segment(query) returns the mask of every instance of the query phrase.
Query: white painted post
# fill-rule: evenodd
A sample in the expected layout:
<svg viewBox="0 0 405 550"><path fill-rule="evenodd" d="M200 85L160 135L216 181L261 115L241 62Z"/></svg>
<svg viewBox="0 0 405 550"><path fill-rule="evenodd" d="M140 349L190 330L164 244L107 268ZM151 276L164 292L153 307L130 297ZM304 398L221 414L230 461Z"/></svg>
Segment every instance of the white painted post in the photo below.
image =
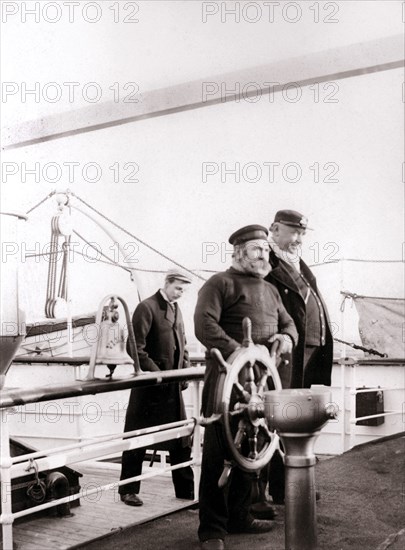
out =
<svg viewBox="0 0 405 550"><path fill-rule="evenodd" d="M12 495L11 472L12 461L10 453L9 432L7 420L8 414L8 409L1 409L1 425L0 434L1 450L0 467L1 479L0 483L1 487L1 501L2 512L1 517L3 541L3 550L13 550L13 523L14 519L12 513Z"/></svg>
<svg viewBox="0 0 405 550"><path fill-rule="evenodd" d="M202 435L201 431L201 427L197 421L194 429L193 444L193 450L194 472L194 491L195 497L197 500L198 495L201 471L201 439ZM201 382L197 380L191 381L193 400L193 417L198 420L200 416L200 410L201 406L200 399L200 386Z"/></svg>
<svg viewBox="0 0 405 550"><path fill-rule="evenodd" d="M340 373L341 395L342 410L340 431L341 443L340 450L343 454L346 450L346 392L346 366L343 362L340 365Z"/></svg>
<svg viewBox="0 0 405 550"><path fill-rule="evenodd" d="M350 409L350 419L356 417L356 363L351 365L351 376ZM349 421L350 439L350 449L352 449L355 445L356 428L356 424Z"/></svg>

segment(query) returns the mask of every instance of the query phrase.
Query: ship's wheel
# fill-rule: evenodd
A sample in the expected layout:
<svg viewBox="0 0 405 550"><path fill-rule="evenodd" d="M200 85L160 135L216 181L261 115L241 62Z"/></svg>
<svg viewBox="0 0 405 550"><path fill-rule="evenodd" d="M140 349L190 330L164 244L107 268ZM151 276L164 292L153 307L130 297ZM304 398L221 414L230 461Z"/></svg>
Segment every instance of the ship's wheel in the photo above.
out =
<svg viewBox="0 0 405 550"><path fill-rule="evenodd" d="M270 354L266 346L254 344L251 338L251 321L246 317L243 321L244 339L243 344L225 361L220 352L214 348L211 352L212 356L216 359L219 365L220 375L216 390L215 403L216 416L221 422L226 443L230 451L233 461L226 465L220 485L225 483L233 465L237 464L241 469L250 472L263 468L270 460L274 452L279 446L279 439L277 434L269 429L265 420L263 394L268 389L272 389L270 378L275 389L282 389L281 381L276 367L275 350Z"/></svg>

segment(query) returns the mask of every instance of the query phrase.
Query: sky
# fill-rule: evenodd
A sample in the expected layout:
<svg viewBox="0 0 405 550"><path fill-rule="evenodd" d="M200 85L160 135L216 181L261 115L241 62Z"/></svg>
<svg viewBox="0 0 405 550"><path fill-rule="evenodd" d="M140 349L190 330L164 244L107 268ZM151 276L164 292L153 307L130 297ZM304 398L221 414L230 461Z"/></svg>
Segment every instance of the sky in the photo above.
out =
<svg viewBox="0 0 405 550"><path fill-rule="evenodd" d="M136 236L191 270L224 270L230 263L229 235L244 224L257 223L269 226L277 209L293 208L306 215L313 230L307 233L302 255L314 268L335 322L341 323L339 308L342 289L368 295L403 297L403 264L357 264L355 269L347 262L324 266L324 261L347 259L403 261L404 236L403 187L403 69L396 69L290 90L299 96L284 94L264 95L255 101L245 99L114 127L2 152L1 210L27 211L54 190L68 189ZM140 93L202 78L221 83L220 74L278 61L288 65L294 57L372 40L403 33L402 1L347 2L267 2L93 2L93 11L83 11L86 2L81 2L70 22L66 5L59 13L51 2L39 2L40 10L31 17L23 12L35 2L2 2L2 120L8 134L18 124L65 112L89 105L90 92L102 90L101 102L119 91L122 97L139 87ZM72 296L77 310L90 311L110 288L125 295L132 310L135 304L133 285L125 273L76 257L71 268ZM23 231L24 246L35 250L50 241L50 218L58 212L52 198L32 213ZM38 312L46 279L47 264L23 262L24 296L31 316ZM171 263L137 245L137 241L114 228L114 232L140 269L165 270ZM110 241L78 211L73 211L75 228L108 252L115 253ZM197 286L202 282L196 278L195 287L183 301L190 333ZM160 285L159 274L141 275L144 297ZM66 82L77 82L73 101L69 101ZM48 94L61 89L61 98L52 102ZM40 96L25 93L34 87ZM351 333L356 336L355 323L351 321ZM101 16L94 24L84 20ZM32 281L40 291L32 293ZM56 23L46 21L60 15ZM124 23L125 18L139 21ZM199 271L206 278L211 273Z"/></svg>

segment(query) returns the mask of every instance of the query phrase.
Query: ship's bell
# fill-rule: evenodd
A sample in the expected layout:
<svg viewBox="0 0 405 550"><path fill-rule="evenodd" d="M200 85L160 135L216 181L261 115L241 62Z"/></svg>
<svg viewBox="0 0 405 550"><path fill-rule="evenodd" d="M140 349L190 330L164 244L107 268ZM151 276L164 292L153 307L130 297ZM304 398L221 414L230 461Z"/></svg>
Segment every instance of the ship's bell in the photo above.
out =
<svg viewBox="0 0 405 550"><path fill-rule="evenodd" d="M96 317L96 321L94 327L97 332L97 338L94 342L91 353L88 372L85 380L95 380L95 365L104 365L108 366L110 372L107 376L111 378L116 366L125 364L134 365L134 361L130 355L126 352L126 338L123 331L118 322L119 317L118 306L119 301L124 309L126 325L128 329L131 353L136 358L135 369L136 374L140 371L138 358L135 343L135 339L127 305L120 297L113 295L109 295L101 301ZM104 305L108 299L108 305Z"/></svg>
<svg viewBox="0 0 405 550"><path fill-rule="evenodd" d="M126 342L123 329L120 328L119 324L108 319L109 320L101 321L96 358L96 364L113 365L117 365L128 364L133 365L134 363L133 359L129 356L126 350Z"/></svg>

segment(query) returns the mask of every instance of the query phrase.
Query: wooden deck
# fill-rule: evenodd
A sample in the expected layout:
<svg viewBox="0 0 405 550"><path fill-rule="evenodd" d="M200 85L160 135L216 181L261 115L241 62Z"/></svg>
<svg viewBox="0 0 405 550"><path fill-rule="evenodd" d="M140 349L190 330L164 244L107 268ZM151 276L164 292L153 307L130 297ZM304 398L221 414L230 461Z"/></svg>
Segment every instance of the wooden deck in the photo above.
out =
<svg viewBox="0 0 405 550"><path fill-rule="evenodd" d="M144 505L140 507L130 507L120 501L117 490L100 492L80 499L80 505L70 508L74 516L59 518L48 515L33 518L29 516L23 521L15 522L13 530L13 539L19 550L66 550L109 534L113 531L118 531L126 527L143 523L164 515L189 507L193 502L175 498L170 472L141 481L141 495ZM91 489L118 481L120 472L118 464L116 470L109 470L81 466L74 469L83 474L80 483L82 489ZM148 466L145 461L143 472L147 472Z"/></svg>

